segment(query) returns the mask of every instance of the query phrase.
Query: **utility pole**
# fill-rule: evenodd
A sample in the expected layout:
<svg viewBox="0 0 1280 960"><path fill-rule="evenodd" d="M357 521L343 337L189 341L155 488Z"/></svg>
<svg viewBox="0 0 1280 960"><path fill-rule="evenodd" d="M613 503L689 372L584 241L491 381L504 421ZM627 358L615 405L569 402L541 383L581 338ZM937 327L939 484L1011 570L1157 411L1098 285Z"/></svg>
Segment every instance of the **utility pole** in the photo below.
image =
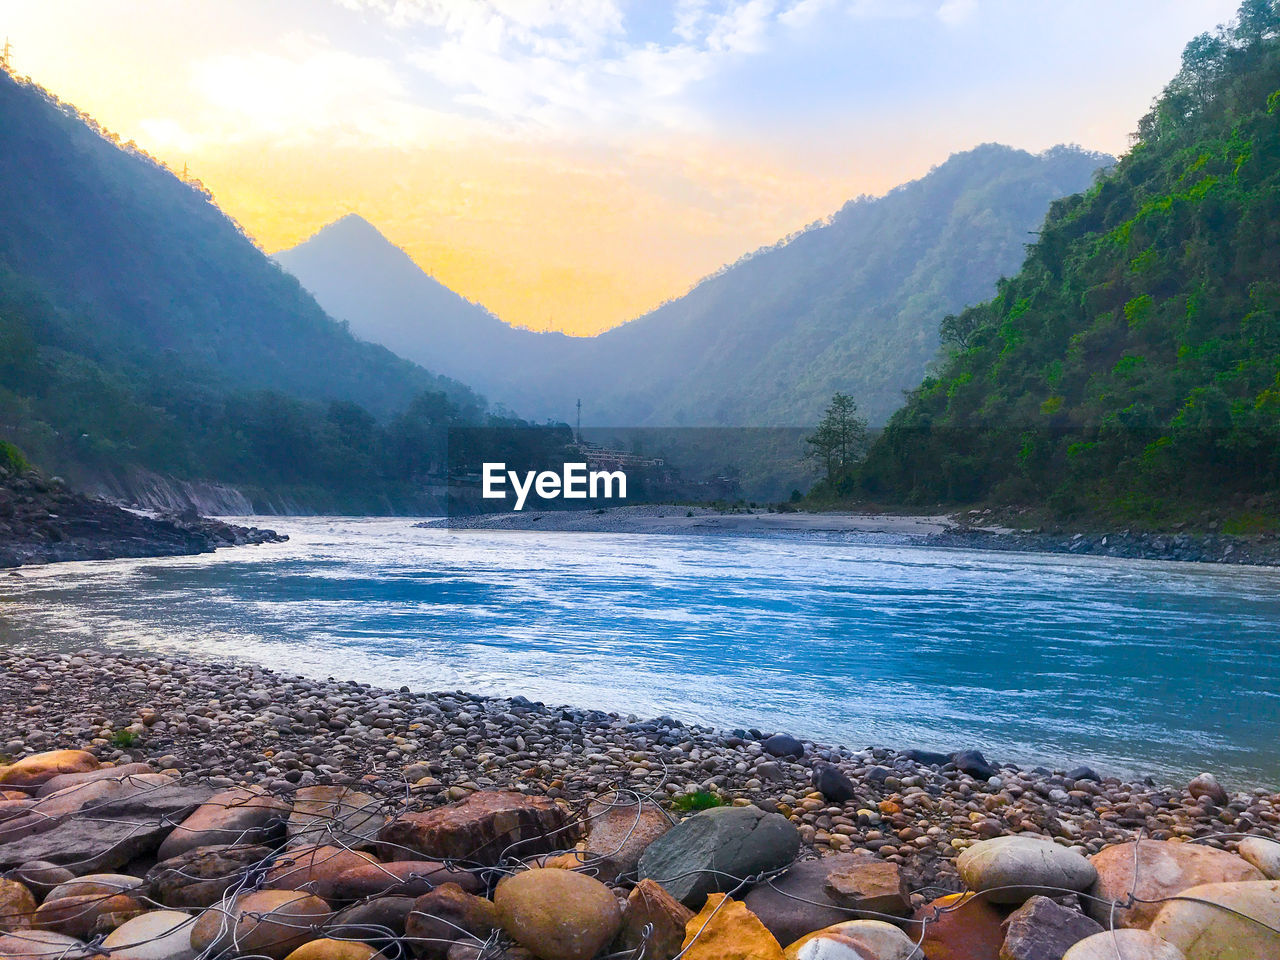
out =
<svg viewBox="0 0 1280 960"><path fill-rule="evenodd" d="M0 65L7 71L9 68L12 50L12 46L7 35L5 41L3 48L3 53L0 57Z"/></svg>
<svg viewBox="0 0 1280 960"><path fill-rule="evenodd" d="M582 402L580 398L577 401L577 424L576 435L577 441L580 445L582 441L581 430L581 416Z"/></svg>

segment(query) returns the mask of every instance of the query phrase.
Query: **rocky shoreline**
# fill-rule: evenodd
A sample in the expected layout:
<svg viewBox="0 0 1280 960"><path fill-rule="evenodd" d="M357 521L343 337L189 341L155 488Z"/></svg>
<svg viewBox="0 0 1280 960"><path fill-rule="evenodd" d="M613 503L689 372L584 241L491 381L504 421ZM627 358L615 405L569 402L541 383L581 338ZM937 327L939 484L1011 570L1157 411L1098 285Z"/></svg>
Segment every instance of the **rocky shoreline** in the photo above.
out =
<svg viewBox="0 0 1280 960"><path fill-rule="evenodd" d="M71 919L33 899L29 927L101 945L114 929L175 908L205 938L179 937L181 950L139 953L138 960L178 960L249 953L293 960L369 960L375 948L390 958L587 960L591 958L869 960L966 956L972 960L1061 960L1065 953L1031 949L1054 929L1080 941L1115 913L1126 863L1164 879L1143 891L1159 903L1144 913L1132 899L1118 912L1134 930L1163 920L1174 943L1181 922L1169 885L1231 887L1204 894L1262 914L1261 937L1279 917L1280 796L1263 789L1228 789L1208 775L1175 787L1102 776L1086 767L1021 769L962 750L950 755L827 746L761 730L732 731L461 693L423 693L285 676L262 667L95 653L0 656L0 729L7 730L0 810L0 861L16 884L47 860L79 874L116 870L144 893L92 888ZM285 949L243 949L210 932L209 909L223 918L271 913L282 889L313 897L305 936ZM124 828L121 850L102 847L124 815L76 820L75 776L34 792L23 784L33 770L82 776L96 803L163 820L163 829ZM175 844L173 826L200 803L207 803L203 840ZM574 924L599 923L599 937L564 946L558 910L574 913ZM280 828L228 826L219 816L245 816L266 806ZM400 861L431 862L452 873L417 883ZM11 934L0 941L0 956L32 956ZM54 873L24 885L31 897L48 894ZM463 933L442 935L437 913ZM1078 950L1070 960L1115 956ZM1123 957L1181 957L1149 950ZM822 929L815 946L793 942ZM586 920L569 907L595 904Z"/></svg>
<svg viewBox="0 0 1280 960"><path fill-rule="evenodd" d="M536 530L557 532L679 534L826 536L868 543L934 546L1010 552L1025 552L1241 565L1280 566L1280 533L1235 535L1195 532L1152 533L1130 530L1108 532L1028 531L1004 526L988 511L956 515L912 516L882 513L875 514L780 512L758 509L719 510L697 506L671 505L632 505L599 510L507 512L424 521L420 526L467 530Z"/></svg>
<svg viewBox="0 0 1280 960"><path fill-rule="evenodd" d="M15 475L0 472L0 568L68 561L189 555L211 552L220 547L280 542L288 538L266 529L240 527L197 515L194 511L155 517L133 512L106 501L76 493L57 480L45 478L34 472Z"/></svg>

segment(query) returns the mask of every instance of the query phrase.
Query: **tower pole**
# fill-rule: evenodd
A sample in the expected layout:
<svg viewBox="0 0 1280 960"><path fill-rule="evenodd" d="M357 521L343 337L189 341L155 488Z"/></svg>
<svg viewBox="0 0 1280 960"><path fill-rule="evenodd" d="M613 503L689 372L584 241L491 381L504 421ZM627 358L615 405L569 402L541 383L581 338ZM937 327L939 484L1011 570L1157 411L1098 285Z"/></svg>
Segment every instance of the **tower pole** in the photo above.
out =
<svg viewBox="0 0 1280 960"><path fill-rule="evenodd" d="M576 435L577 441L580 445L582 441L581 432L581 416L582 402L580 398L577 401L577 424Z"/></svg>

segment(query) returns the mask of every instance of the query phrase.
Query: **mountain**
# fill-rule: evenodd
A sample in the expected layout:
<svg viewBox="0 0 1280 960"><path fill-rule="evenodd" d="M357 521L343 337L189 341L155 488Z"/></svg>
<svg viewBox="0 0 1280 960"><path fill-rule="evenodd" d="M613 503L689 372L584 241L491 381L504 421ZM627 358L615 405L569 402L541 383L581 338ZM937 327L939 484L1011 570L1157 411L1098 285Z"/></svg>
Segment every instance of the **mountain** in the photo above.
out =
<svg viewBox="0 0 1280 960"><path fill-rule="evenodd" d="M277 253L273 258L292 275L299 278L330 315L345 321L356 336L468 382L502 383L493 370L496 354L502 356L510 375L512 360L531 348L551 360L554 349L571 339L561 334L540 335L507 325L484 308L460 296L423 271L403 250L390 243L373 225L354 213L331 223L296 247Z"/></svg>
<svg viewBox="0 0 1280 960"><path fill-rule="evenodd" d="M878 198L860 197L821 224L726 267L683 296L640 318L588 339L514 329L441 287L359 218L345 217L298 247L276 256L332 315L348 320L353 332L460 379L528 416L568 418L582 397L585 423L617 426L796 425L815 421L835 390L850 392L873 419L881 421L901 404L903 392L918 384L938 349L938 319L989 295L999 277L1016 269L1030 235L1053 200L1086 186L1108 157L1061 146L1038 156L994 144L954 156L924 177Z"/></svg>
<svg viewBox="0 0 1280 960"><path fill-rule="evenodd" d="M467 388L356 338L251 242L199 184L184 181L37 86L0 72L0 180L10 188L0 191L0 434L17 442L38 464L91 486L115 483L132 471L223 481L255 488L329 492L345 487L380 497L385 476L384 432L408 411L419 420L477 416L484 402Z"/></svg>
<svg viewBox="0 0 1280 960"><path fill-rule="evenodd" d="M937 375L927 378L874 445L857 481L864 493L882 500L907 503L978 502L1029 504L1064 513L1164 524L1228 514L1235 532L1265 526L1280 509L1276 493L1280 480L1280 3L1248 0L1236 22L1187 46L1182 69L1143 120L1133 150L1089 191L1055 203L1019 274L1000 284L996 296L946 323L953 355Z"/></svg>

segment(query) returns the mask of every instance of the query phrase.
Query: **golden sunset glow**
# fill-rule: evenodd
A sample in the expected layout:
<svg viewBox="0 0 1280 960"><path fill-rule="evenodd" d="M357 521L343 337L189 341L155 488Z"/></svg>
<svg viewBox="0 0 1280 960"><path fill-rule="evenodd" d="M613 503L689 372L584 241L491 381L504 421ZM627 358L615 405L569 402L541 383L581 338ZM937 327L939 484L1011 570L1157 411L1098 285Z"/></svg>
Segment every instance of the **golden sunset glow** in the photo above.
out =
<svg viewBox="0 0 1280 960"><path fill-rule="evenodd" d="M998 141L1037 151L1062 141L1116 153L1163 80L1174 72L1185 37L1227 18L1236 0L1132 3L1133 16L1160 24L1137 50L1112 37L1089 36L1096 48L1063 54L1042 47L1046 25L1067 18L1085 20L1100 2L1023 14L1024 5L968 0L890 3L799 0L620 4L605 0L287 0L266 4L235 0L213 6L149 0L0 0L0 31L13 41L13 66L178 170L186 166L269 253L293 245L347 212L359 212L443 283L515 324L587 335L637 316L725 264L833 212L859 193L880 193L983 141ZM961 59L969 64L956 83L947 74Z"/></svg>

